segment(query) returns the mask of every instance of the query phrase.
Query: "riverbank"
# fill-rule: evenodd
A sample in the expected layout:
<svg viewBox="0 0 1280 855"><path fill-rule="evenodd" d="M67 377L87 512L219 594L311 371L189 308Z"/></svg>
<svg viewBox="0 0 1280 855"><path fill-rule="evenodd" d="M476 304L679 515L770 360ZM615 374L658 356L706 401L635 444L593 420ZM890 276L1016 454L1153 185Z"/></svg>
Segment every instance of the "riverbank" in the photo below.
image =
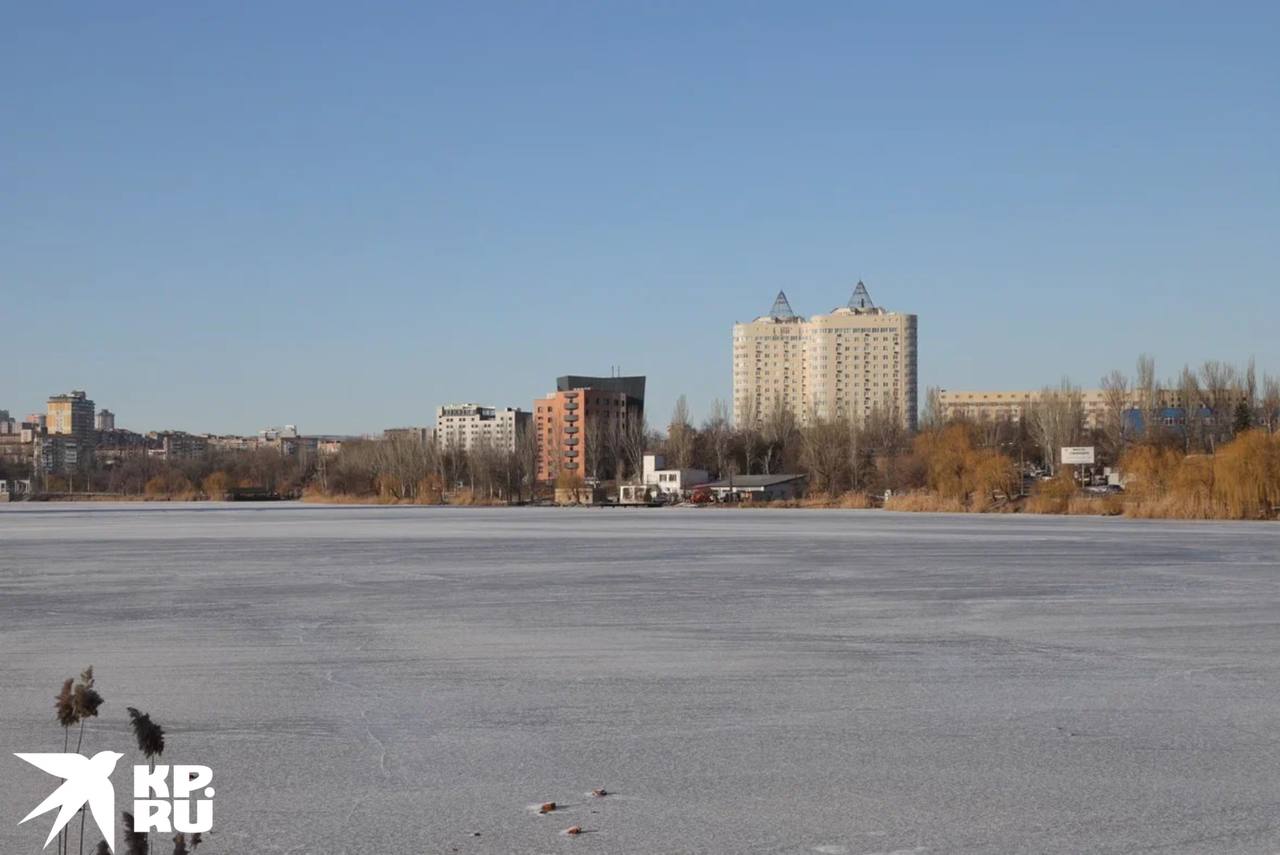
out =
<svg viewBox="0 0 1280 855"><path fill-rule="evenodd" d="M882 501L862 493L849 493L833 497L811 496L799 499L707 505L684 504L679 506L690 508L711 507L740 510L784 509L805 510L880 510L924 514L935 513L989 515L1022 514L1026 515L1124 517L1134 519L1203 520L1275 522L1277 511L1255 516L1231 515L1227 508L1204 498L1189 502L1174 496L1141 497L1116 494L1101 496L1080 494L1067 496L1038 494L977 506L925 491L913 491L892 496ZM240 500L250 502L298 501L315 505L453 507L489 508L529 506L527 502L515 503L466 495L408 499L371 495L327 494L308 492L296 499L274 499ZM213 499L202 495L148 496L104 494L45 494L26 498L23 502L67 503L72 502L185 503L222 502L225 498Z"/></svg>

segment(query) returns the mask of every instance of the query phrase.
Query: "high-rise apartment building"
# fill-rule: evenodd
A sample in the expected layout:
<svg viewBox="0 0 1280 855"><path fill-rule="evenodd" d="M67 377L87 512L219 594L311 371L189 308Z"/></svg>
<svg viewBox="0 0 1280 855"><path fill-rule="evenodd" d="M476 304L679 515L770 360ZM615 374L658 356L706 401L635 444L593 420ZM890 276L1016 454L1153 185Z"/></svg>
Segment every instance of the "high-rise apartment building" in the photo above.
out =
<svg viewBox="0 0 1280 855"><path fill-rule="evenodd" d="M47 428L50 435L73 436L87 444L92 444L95 427L95 406L93 400L87 399L85 391L75 390L68 394L50 396L47 405Z"/></svg>
<svg viewBox="0 0 1280 855"><path fill-rule="evenodd" d="M96 419L96 430L100 432L109 432L115 430L115 414L103 407L97 414Z"/></svg>
<svg viewBox="0 0 1280 855"><path fill-rule="evenodd" d="M472 403L446 405L438 407L435 431L436 440L443 452L455 450L469 452L478 446L487 445L497 450L508 452L516 451L521 437L530 425L531 414L515 408L498 408Z"/></svg>
<svg viewBox="0 0 1280 855"><path fill-rule="evenodd" d="M887 311L874 305L864 284L859 281L848 304L807 320L793 311L784 293L780 291L769 313L750 322L733 325L734 419L736 424L758 423L777 407L788 409L800 423L806 423L815 418L864 420L876 411L895 414L906 428L915 429L917 422L917 315Z"/></svg>

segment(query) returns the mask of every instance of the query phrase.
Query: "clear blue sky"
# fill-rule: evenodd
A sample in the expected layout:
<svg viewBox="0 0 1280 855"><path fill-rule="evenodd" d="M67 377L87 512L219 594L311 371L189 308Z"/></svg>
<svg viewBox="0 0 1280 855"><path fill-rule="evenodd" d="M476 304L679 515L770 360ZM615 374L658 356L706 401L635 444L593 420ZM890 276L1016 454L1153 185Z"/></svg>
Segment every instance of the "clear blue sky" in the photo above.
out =
<svg viewBox="0 0 1280 855"><path fill-rule="evenodd" d="M765 312L780 287L804 314L843 304L860 277L880 304L920 315L921 387L1037 387L1067 375L1085 386L1149 350L1164 375L1210 356L1280 370L1280 3L728 3L78 4L8 3L0 30L0 307L5 358L0 407L26 414L52 393L82 387L130 428L242 432L291 421L307 432L360 432L432 421L438 402L470 400L527 407L563 373L607 373L611 364L649 377L651 422L663 422L681 392L701 417L714 397L730 397L731 324Z"/></svg>

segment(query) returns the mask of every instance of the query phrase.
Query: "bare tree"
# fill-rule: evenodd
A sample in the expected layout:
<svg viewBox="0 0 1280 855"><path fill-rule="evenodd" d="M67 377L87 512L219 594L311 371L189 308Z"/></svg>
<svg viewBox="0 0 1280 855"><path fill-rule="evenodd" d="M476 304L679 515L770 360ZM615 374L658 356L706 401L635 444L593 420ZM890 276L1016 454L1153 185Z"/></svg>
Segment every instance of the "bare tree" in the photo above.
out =
<svg viewBox="0 0 1280 855"><path fill-rule="evenodd" d="M761 415L756 397L752 396L746 399L742 408L741 418L739 423L735 425L737 435L743 456L742 474L747 474L751 473L762 449L763 441L760 430Z"/></svg>
<svg viewBox="0 0 1280 855"><path fill-rule="evenodd" d="M1256 421L1270 433L1274 433L1280 429L1280 378L1263 375L1262 390L1259 406L1259 417Z"/></svg>
<svg viewBox="0 0 1280 855"><path fill-rule="evenodd" d="M795 416L791 410L783 401L780 396L775 396L773 403L765 415L762 432L763 446L762 463L764 474L771 474L779 467L784 466L787 459L788 451L794 449L794 439L796 432Z"/></svg>
<svg viewBox="0 0 1280 855"><path fill-rule="evenodd" d="M623 456L630 475L633 479L642 471L643 457L649 445L650 439L648 427L646 422L641 415L628 412L622 420L620 442L623 449Z"/></svg>
<svg viewBox="0 0 1280 855"><path fill-rule="evenodd" d="M725 478L732 446L732 433L727 406L723 400L718 398L713 401L710 415L704 423L702 433L706 440L709 453L717 477Z"/></svg>
<svg viewBox="0 0 1280 855"><path fill-rule="evenodd" d="M1107 447L1107 451L1112 461L1117 460L1123 451L1127 434L1126 425L1127 413L1131 400L1128 378L1120 371L1114 370L1102 378L1101 385L1105 407L1103 418L1102 431Z"/></svg>
<svg viewBox="0 0 1280 855"><path fill-rule="evenodd" d="M598 483L606 476L610 468L609 462L610 444L608 439L611 425L615 424L616 420L597 410L586 415L583 432L583 439L585 443L584 456L586 471L592 480Z"/></svg>
<svg viewBox="0 0 1280 855"><path fill-rule="evenodd" d="M1243 385L1236 367L1226 363L1211 360L1203 363L1200 370L1201 393L1208 410L1205 440L1210 451L1215 450L1219 444L1229 440L1232 434L1236 404L1243 398Z"/></svg>
<svg viewBox="0 0 1280 855"><path fill-rule="evenodd" d="M1083 432L1084 424L1083 400L1080 390L1064 377L1058 388L1046 387L1037 399L1030 403L1027 414L1028 427L1042 453L1045 465L1051 472L1056 471L1058 454L1063 446L1076 444Z"/></svg>
<svg viewBox="0 0 1280 855"><path fill-rule="evenodd" d="M1141 415L1143 435L1149 440L1158 434L1157 414L1161 405L1159 384L1156 378L1154 357L1148 354L1143 354L1138 357L1135 390Z"/></svg>
<svg viewBox="0 0 1280 855"><path fill-rule="evenodd" d="M898 490L903 484L902 459L908 444L908 436L898 411L877 405L872 406L871 412L864 418L862 435L878 465L885 484L889 489Z"/></svg>
<svg viewBox="0 0 1280 855"><path fill-rule="evenodd" d="M840 492L840 484L846 459L844 446L847 436L844 426L838 422L815 417L799 430L801 462L809 472L812 490L825 492L833 496Z"/></svg>
<svg viewBox="0 0 1280 855"><path fill-rule="evenodd" d="M517 433L514 464L517 482L527 490L528 501L532 502L535 498L536 486L538 472L539 442L536 423L530 423L525 429Z"/></svg>
<svg viewBox="0 0 1280 855"><path fill-rule="evenodd" d="M1206 438L1204 404L1198 378L1195 372L1189 367L1184 367L1178 378L1178 397L1183 413L1183 440L1185 453L1203 452Z"/></svg>
<svg viewBox="0 0 1280 855"><path fill-rule="evenodd" d="M941 400L941 388L934 386L926 388L925 403L919 418L919 429L923 431L936 429L946 423L946 418Z"/></svg>
<svg viewBox="0 0 1280 855"><path fill-rule="evenodd" d="M843 448L846 458L845 466L848 477L850 489L859 490L866 488L867 473L870 468L870 452L865 441L865 431L859 420L852 416L846 416L843 421L845 437Z"/></svg>
<svg viewBox="0 0 1280 855"><path fill-rule="evenodd" d="M676 401L668 428L666 447L668 465L680 469L690 468L692 464L696 440L696 432L690 422L688 406L686 398L682 393Z"/></svg>

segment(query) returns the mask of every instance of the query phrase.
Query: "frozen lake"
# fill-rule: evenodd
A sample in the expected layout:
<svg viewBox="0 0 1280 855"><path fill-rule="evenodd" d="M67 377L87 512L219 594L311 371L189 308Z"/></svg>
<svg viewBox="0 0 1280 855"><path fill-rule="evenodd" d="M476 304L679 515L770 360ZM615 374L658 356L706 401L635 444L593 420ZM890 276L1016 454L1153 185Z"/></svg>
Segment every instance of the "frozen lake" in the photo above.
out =
<svg viewBox="0 0 1280 855"><path fill-rule="evenodd" d="M85 752L130 749L125 705L149 711L169 732L165 760L214 767L216 832L202 853L730 853L1276 853L1280 844L1280 526L1264 524L1161 523L1109 519L918 515L838 511L450 509L281 505L26 505L0 508L0 853L38 853L53 815L16 825L57 782L11 757L12 752L62 750L51 702L62 679L93 663L107 704L88 732ZM566 808L545 818L527 808L548 799ZM115 776L119 802L128 798L127 775ZM575 823L592 832L573 839L559 833ZM595 800L584 795L601 785L617 795Z"/></svg>

